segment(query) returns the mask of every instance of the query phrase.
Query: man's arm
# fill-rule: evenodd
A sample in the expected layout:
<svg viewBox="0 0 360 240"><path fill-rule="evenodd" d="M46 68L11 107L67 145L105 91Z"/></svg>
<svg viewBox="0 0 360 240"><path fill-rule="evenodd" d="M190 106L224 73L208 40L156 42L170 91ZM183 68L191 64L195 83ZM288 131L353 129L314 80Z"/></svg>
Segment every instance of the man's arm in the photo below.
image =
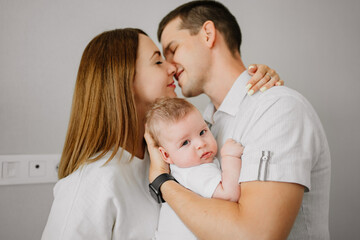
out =
<svg viewBox="0 0 360 240"><path fill-rule="evenodd" d="M242 192L241 197L238 203L215 199L209 199L201 197L173 181L168 181L162 185L161 189L163 197L178 215L188 228L200 239L205 239L209 240L214 239L286 239L296 218L299 209L301 204L304 191L304 187L297 184L274 182L250 182L242 184Z"/></svg>
<svg viewBox="0 0 360 240"><path fill-rule="evenodd" d="M179 184L173 181L167 181L161 187L162 196L185 224L199 239L204 239L208 240L215 239L229 240L242 239L286 239L296 218L299 209L301 204L304 191L304 187L298 184L274 182L263 182L257 181L241 183L241 197L238 203L212 198L204 198L183 187ZM163 173L169 173L169 167L162 159L159 151L154 145L153 141L150 135L146 132L145 137L147 143L151 162L149 174L150 183L159 175Z"/></svg>
<svg viewBox="0 0 360 240"><path fill-rule="evenodd" d="M258 117L248 129L256 129L247 133L247 143L245 149L250 146L257 146L257 149L274 149L275 153L271 158L272 164L269 164L267 171L271 173L265 181L258 181L258 159L253 158L245 160L244 154L242 160L242 171L248 175L243 180L241 186L241 197L238 203L229 202L216 199L205 199L189 191L172 181L166 182L161 189L164 198L193 233L201 239L286 239L291 230L301 205L305 186L310 189L311 168L315 150L314 142L315 130L303 103L293 96L284 94L281 98L270 96L259 101L259 108L255 116ZM150 181L156 177L166 167L161 165L161 156L149 147L151 160ZM262 131L254 131L257 129L265 129ZM307 128L306 135L303 129Z"/></svg>

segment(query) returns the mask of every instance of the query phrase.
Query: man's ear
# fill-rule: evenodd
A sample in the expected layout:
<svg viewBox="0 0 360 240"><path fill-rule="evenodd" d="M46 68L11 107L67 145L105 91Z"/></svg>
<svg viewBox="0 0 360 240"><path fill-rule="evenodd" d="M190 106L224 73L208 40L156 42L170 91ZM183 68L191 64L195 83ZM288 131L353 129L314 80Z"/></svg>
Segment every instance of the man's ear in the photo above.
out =
<svg viewBox="0 0 360 240"><path fill-rule="evenodd" d="M201 30L202 34L203 37L206 44L209 48L212 48L214 46L216 37L216 29L213 21L207 20L203 25Z"/></svg>
<svg viewBox="0 0 360 240"><path fill-rule="evenodd" d="M170 157L168 153L163 147L159 147L159 150L164 161L169 164L173 164L173 162Z"/></svg>

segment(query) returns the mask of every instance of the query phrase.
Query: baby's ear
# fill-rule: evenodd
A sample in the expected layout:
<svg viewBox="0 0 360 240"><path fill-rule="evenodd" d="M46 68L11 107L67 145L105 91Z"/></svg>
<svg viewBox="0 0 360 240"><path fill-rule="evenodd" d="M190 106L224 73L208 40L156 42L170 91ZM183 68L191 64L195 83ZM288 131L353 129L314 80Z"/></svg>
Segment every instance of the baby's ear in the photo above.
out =
<svg viewBox="0 0 360 240"><path fill-rule="evenodd" d="M163 147L159 147L159 150L164 161L169 164L173 164L173 162L170 157L168 153Z"/></svg>

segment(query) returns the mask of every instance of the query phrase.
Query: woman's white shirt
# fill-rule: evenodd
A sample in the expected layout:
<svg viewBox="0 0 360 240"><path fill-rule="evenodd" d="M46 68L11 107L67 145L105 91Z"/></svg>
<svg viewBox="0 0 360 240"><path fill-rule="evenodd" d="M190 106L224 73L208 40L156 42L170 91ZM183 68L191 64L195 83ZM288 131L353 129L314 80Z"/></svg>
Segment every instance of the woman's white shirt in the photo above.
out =
<svg viewBox="0 0 360 240"><path fill-rule="evenodd" d="M98 161L85 165L65 178L61 179L54 187L54 200L47 223L42 236L42 240L53 239L85 239L89 240L94 239L107 239L142 240L151 239L158 225L159 211L160 207L150 195L148 188L148 181L149 159L147 153L144 159L135 158L129 163L130 154L124 151L120 160L120 150L108 164L104 165L112 153L109 153Z"/></svg>

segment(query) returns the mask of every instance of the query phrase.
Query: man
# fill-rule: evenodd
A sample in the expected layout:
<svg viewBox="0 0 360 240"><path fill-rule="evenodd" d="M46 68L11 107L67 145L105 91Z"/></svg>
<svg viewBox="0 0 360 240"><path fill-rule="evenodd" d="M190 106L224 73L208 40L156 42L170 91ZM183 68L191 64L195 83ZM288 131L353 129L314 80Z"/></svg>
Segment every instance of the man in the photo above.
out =
<svg viewBox="0 0 360 240"><path fill-rule="evenodd" d="M220 149L227 138L233 138L245 146L240 177L241 187L241 197L238 203L203 198L184 188L170 178L164 178L160 182L158 176L169 172L168 166L164 165L155 149L149 148L152 161L149 179L158 183L160 195L174 210L182 220L199 239L329 239L328 220L330 177L330 154L325 134L319 119L310 104L298 93L285 87L272 88L262 94L246 94L245 85L250 78L240 57L241 32L234 16L221 3L210 1L195 1L180 6L168 14L159 25L158 37L161 42L166 59L176 65L177 69L176 77L185 97L190 97L205 93L212 102L205 111L204 117L209 123Z"/></svg>

